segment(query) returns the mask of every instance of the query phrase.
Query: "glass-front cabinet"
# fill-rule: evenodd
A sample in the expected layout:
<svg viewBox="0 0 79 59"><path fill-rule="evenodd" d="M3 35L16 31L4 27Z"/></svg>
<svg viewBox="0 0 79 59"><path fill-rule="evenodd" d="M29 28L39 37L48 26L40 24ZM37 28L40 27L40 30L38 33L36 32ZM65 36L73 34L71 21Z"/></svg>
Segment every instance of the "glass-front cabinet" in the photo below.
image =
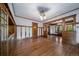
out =
<svg viewBox="0 0 79 59"><path fill-rule="evenodd" d="M0 54L1 56L12 55L13 53L14 48L11 48L17 46L15 45L16 43L16 38L15 40L16 36L15 38L16 34L16 24L12 15L9 8L8 9L9 5L8 4L2 3L0 5Z"/></svg>
<svg viewBox="0 0 79 59"><path fill-rule="evenodd" d="M7 15L4 10L0 8L0 55L6 55L7 51L7 45L8 33L8 24Z"/></svg>
<svg viewBox="0 0 79 59"><path fill-rule="evenodd" d="M72 23L70 24L66 24L67 26L66 27L66 31L69 32L73 32L74 31Z"/></svg>
<svg viewBox="0 0 79 59"><path fill-rule="evenodd" d="M74 20L76 20L72 17L69 18L65 20L66 26L66 31L69 32L74 32L74 25L75 27L74 23L75 24Z"/></svg>

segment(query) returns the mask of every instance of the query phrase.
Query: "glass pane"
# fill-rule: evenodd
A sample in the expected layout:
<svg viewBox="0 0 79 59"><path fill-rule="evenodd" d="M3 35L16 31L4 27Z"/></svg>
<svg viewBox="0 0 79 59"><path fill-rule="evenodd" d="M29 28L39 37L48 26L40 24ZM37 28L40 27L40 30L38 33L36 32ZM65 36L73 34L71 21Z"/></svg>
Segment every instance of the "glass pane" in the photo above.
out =
<svg viewBox="0 0 79 59"><path fill-rule="evenodd" d="M27 34L27 29L26 28L28 27L25 27L25 38Z"/></svg>
<svg viewBox="0 0 79 59"><path fill-rule="evenodd" d="M30 27L30 37L32 37L32 27Z"/></svg>
<svg viewBox="0 0 79 59"><path fill-rule="evenodd" d="M29 27L26 27L26 33L27 31L26 38L30 37L29 36Z"/></svg>
<svg viewBox="0 0 79 59"><path fill-rule="evenodd" d="M4 28L5 27L1 26L1 41L3 41L3 34Z"/></svg>
<svg viewBox="0 0 79 59"><path fill-rule="evenodd" d="M63 29L61 25L59 27L59 32L61 33Z"/></svg>
<svg viewBox="0 0 79 59"><path fill-rule="evenodd" d="M2 18L1 19L1 24L3 27L4 22Z"/></svg>
<svg viewBox="0 0 79 59"><path fill-rule="evenodd" d="M50 26L50 34L54 34L55 32L55 25L51 25L53 26Z"/></svg>
<svg viewBox="0 0 79 59"><path fill-rule="evenodd" d="M67 24L67 26L66 30L70 32L74 30L73 29L72 24Z"/></svg>
<svg viewBox="0 0 79 59"><path fill-rule="evenodd" d="M17 39L21 39L21 27L17 27Z"/></svg>
<svg viewBox="0 0 79 59"><path fill-rule="evenodd" d="M2 11L1 12L1 17L4 18L5 21L7 18L6 14Z"/></svg>
<svg viewBox="0 0 79 59"><path fill-rule="evenodd" d="M43 27L42 29L42 36L43 34Z"/></svg>
<svg viewBox="0 0 79 59"><path fill-rule="evenodd" d="M41 28L39 28L39 34L41 37Z"/></svg>
<svg viewBox="0 0 79 59"><path fill-rule="evenodd" d="M22 38L25 38L25 27L22 27Z"/></svg>
<svg viewBox="0 0 79 59"><path fill-rule="evenodd" d="M5 15L3 11L1 11L1 17L4 18L5 18Z"/></svg>
<svg viewBox="0 0 79 59"><path fill-rule="evenodd" d="M39 35L39 27L38 29L38 37Z"/></svg>

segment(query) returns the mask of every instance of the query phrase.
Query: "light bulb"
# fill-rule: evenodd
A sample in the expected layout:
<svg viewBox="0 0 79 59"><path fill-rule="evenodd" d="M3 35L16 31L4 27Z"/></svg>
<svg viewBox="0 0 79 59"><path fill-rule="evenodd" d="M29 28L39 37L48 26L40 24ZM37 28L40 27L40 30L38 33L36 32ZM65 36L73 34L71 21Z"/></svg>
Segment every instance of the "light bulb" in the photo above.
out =
<svg viewBox="0 0 79 59"><path fill-rule="evenodd" d="M43 16L44 20L46 19L46 16Z"/></svg>
<svg viewBox="0 0 79 59"><path fill-rule="evenodd" d="M44 17L40 16L41 20L43 20L43 18Z"/></svg>

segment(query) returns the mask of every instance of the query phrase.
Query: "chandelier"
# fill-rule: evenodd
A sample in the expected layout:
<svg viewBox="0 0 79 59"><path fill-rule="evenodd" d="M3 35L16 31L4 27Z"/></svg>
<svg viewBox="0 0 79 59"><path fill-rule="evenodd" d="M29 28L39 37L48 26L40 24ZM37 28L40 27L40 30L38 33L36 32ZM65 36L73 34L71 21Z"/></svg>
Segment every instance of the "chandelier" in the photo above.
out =
<svg viewBox="0 0 79 59"><path fill-rule="evenodd" d="M40 6L39 5L38 10L40 13L40 18L41 20L45 20L46 18L46 14L45 14L49 9L46 7Z"/></svg>
<svg viewBox="0 0 79 59"><path fill-rule="evenodd" d="M45 12L41 13L40 14L40 18L41 20L45 20L46 18Z"/></svg>

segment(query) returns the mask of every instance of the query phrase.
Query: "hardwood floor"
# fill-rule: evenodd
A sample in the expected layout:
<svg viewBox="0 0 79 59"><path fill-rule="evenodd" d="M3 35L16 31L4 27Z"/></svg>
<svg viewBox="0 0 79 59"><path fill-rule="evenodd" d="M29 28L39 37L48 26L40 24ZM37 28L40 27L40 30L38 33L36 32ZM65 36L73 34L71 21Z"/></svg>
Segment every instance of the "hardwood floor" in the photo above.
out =
<svg viewBox="0 0 79 59"><path fill-rule="evenodd" d="M39 37L41 38L33 39L29 39L19 40L17 43L17 45L13 55L18 56L65 56L63 55L68 56L75 56L79 55L79 47L77 46L72 45L64 43L62 45L62 39L57 37L51 37L47 38Z"/></svg>

